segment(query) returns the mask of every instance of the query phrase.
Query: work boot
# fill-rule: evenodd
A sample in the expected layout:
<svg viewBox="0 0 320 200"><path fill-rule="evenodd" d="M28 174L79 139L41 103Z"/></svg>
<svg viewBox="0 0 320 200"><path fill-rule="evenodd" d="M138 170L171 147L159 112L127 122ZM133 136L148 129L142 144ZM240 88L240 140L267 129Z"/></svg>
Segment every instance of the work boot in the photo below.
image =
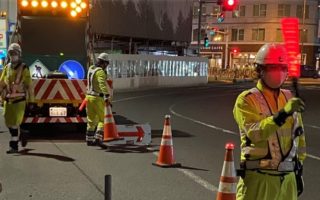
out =
<svg viewBox="0 0 320 200"><path fill-rule="evenodd" d="M10 141L9 144L9 150L5 152L8 154L18 153L18 141Z"/></svg>
<svg viewBox="0 0 320 200"><path fill-rule="evenodd" d="M21 142L21 146L24 147L26 147L28 142L27 139L27 131L20 129L20 133L19 140Z"/></svg>
<svg viewBox="0 0 320 200"><path fill-rule="evenodd" d="M94 141L87 141L87 146L96 146L96 142Z"/></svg>
<svg viewBox="0 0 320 200"><path fill-rule="evenodd" d="M95 141L98 146L102 146L103 144L103 131L101 130L97 130L95 134Z"/></svg>
<svg viewBox="0 0 320 200"><path fill-rule="evenodd" d="M86 140L87 146L95 146L96 144L94 136L94 131L87 131L86 134Z"/></svg>

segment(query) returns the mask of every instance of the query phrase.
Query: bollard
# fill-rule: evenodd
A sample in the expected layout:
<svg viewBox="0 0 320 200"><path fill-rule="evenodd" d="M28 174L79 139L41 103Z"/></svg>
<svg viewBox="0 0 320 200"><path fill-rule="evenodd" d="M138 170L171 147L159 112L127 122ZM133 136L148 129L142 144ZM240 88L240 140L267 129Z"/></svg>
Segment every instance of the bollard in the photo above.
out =
<svg viewBox="0 0 320 200"><path fill-rule="evenodd" d="M111 200L111 175L105 175L105 200Z"/></svg>

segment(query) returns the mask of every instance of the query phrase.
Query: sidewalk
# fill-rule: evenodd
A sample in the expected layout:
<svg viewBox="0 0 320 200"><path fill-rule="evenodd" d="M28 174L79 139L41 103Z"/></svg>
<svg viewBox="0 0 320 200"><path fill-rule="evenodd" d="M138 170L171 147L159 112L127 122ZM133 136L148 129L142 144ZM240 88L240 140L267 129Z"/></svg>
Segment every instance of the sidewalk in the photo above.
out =
<svg viewBox="0 0 320 200"><path fill-rule="evenodd" d="M225 83L231 83L229 84L236 83L252 82L255 80L251 78L234 78L236 79L232 78L218 78L213 76L209 76L208 79L208 83L218 83L216 82Z"/></svg>

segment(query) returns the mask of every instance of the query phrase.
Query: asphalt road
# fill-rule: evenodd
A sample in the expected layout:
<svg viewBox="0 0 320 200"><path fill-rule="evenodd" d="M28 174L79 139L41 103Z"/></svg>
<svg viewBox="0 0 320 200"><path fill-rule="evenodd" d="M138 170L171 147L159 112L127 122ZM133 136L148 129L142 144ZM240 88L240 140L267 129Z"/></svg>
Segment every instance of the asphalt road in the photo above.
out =
<svg viewBox="0 0 320 200"><path fill-rule="evenodd" d="M236 97L244 89L252 87L254 83L226 84L214 84L204 86L180 88L157 89L141 91L116 93L113 109L117 114L139 123L149 122L152 128L152 145L146 149L135 147L102 149L98 147L87 147L83 141L83 133L78 132L66 133L64 128L60 129L54 128L43 130L40 135L34 136L27 148L16 155L5 155L8 144L9 135L1 120L0 130L4 133L0 135L0 181L4 189L0 194L0 199L17 200L33 199L38 200L77 199L91 200L104 199L104 176L108 174L112 176L112 200L181 200L202 200L215 199L223 162L225 151L224 147L227 142L233 142L236 146L234 153L236 167L239 163L239 140L238 129L233 119L232 110ZM301 93L307 104L307 111L303 114L308 146L308 157L305 162L304 169L304 175L306 188L304 193L300 199L306 200L313 199L320 199L319 185L320 181L320 147L320 105L320 85L314 85L301 86ZM171 114L174 152L176 161L182 164L181 168L164 169L153 166L152 162L156 161L163 128L165 114ZM54 132L54 136L48 133L49 131Z"/></svg>

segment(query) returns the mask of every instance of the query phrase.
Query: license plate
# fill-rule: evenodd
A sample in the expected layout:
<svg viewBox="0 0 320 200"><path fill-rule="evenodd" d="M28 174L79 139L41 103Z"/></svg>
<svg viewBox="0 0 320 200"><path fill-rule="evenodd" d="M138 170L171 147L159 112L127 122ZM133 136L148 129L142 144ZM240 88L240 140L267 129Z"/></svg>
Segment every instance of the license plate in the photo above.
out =
<svg viewBox="0 0 320 200"><path fill-rule="evenodd" d="M67 108L65 107L50 107L49 110L49 116L52 117L66 117L67 115Z"/></svg>

